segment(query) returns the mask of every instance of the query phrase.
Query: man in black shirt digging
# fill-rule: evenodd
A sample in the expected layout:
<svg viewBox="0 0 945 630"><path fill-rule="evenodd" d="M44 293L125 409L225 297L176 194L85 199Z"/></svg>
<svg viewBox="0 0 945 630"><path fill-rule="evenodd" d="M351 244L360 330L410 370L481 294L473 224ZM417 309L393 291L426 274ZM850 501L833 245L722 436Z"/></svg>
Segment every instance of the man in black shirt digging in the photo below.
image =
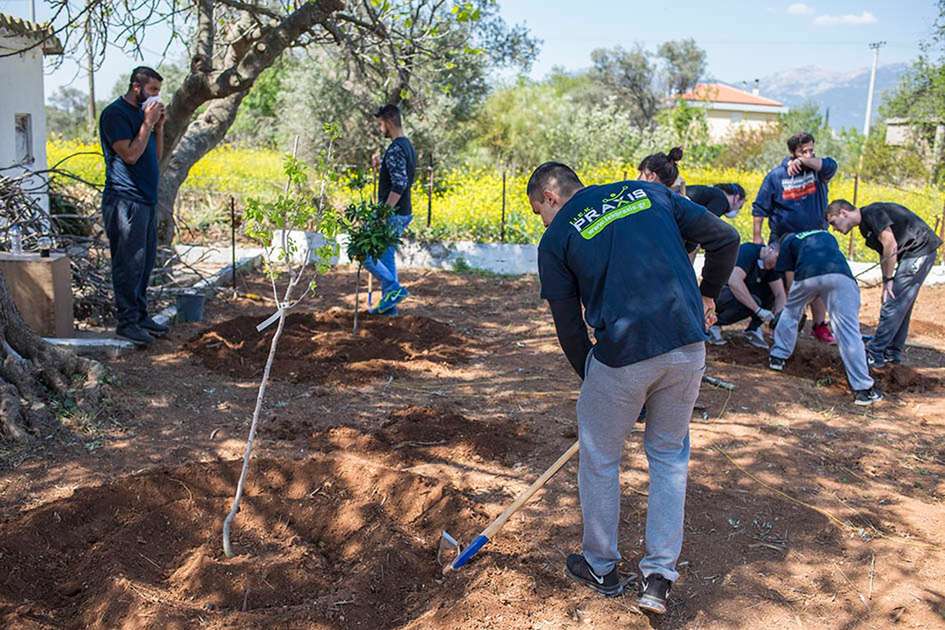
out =
<svg viewBox="0 0 945 630"><path fill-rule="evenodd" d="M625 440L645 402L648 412L643 441L649 465L649 486L640 607L656 613L664 613L671 584L679 577L675 566L683 543L684 508L689 456L689 424L705 366L705 327L714 323L714 301L730 273L737 254L738 232L696 204L657 182L629 181L585 187L571 167L553 161L539 166L529 178L526 192L533 210L547 227L537 250L542 297L548 300L560 344L568 360L583 381L577 407L580 446L579 493L584 527L581 553L566 558L566 575L607 596L619 595L626 588L617 571L620 500L620 462ZM698 283L683 246L685 241L697 242L707 250L702 282ZM587 323L594 329L595 345L587 337Z"/></svg>
<svg viewBox="0 0 945 630"><path fill-rule="evenodd" d="M908 209L898 204L882 202L870 204L859 209L842 198L829 203L826 213L827 220L833 228L845 234L858 225L868 247L880 253L883 284L882 304L879 323L874 335L866 347L869 364L880 369L888 363L900 364L908 333L912 309L922 285L934 264L936 251L943 243L925 222Z"/></svg>

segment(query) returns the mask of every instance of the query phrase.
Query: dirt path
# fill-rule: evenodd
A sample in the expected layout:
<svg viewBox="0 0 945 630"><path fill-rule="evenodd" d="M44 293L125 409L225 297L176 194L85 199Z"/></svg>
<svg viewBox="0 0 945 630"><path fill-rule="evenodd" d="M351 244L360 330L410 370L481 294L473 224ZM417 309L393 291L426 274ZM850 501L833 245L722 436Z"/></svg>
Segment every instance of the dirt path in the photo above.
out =
<svg viewBox="0 0 945 630"><path fill-rule="evenodd" d="M243 298L211 302L206 323L182 326L150 350L114 361L113 417L63 419L67 428L26 450L0 451L0 626L16 628L292 627L299 628L836 627L945 627L945 324L945 289L925 289L917 304L907 366L886 371L880 378L889 400L867 412L850 404L836 350L805 340L783 376L767 371L763 353L744 344L733 329L729 346L709 349L709 373L738 383L734 394L704 386L692 428L693 451L683 555L670 613L659 620L638 613L630 597L603 599L571 583L562 574L564 555L578 548L581 530L574 462L468 567L443 581L433 559L442 528L468 540L575 439L574 404L579 384L559 350L534 278L498 278L428 272L404 277L414 294L399 320L369 320L357 341L349 335L352 273L333 273L320 282L320 295L308 312L294 312L268 402L247 498L234 530L238 559L224 560L219 531L233 487L257 385L255 378L266 342L252 328L272 312L263 283L248 282ZM626 572L634 572L642 550L647 469L638 431L627 441L620 544ZM864 291L863 322L875 325L879 292Z"/></svg>

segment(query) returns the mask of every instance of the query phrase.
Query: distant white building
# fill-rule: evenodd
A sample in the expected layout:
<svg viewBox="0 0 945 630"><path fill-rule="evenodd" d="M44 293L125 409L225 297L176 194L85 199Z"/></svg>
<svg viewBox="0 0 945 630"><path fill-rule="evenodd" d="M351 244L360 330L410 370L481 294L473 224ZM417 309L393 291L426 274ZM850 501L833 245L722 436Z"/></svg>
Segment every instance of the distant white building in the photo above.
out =
<svg viewBox="0 0 945 630"><path fill-rule="evenodd" d="M0 56L17 51L14 55L0 57L0 175L7 176L19 175L25 171L40 171L47 169L46 146L46 121L44 103L44 56L63 54L62 45L48 27L0 13ZM40 202L48 211L48 195L40 194ZM34 177L35 188L41 189L43 182Z"/></svg>
<svg viewBox="0 0 945 630"><path fill-rule="evenodd" d="M710 138L717 142L723 140L739 128L760 129L777 121L779 115L787 112L788 108L781 102L760 96L757 89L750 92L745 91L720 83L699 83L693 90L679 97L690 106L705 109Z"/></svg>

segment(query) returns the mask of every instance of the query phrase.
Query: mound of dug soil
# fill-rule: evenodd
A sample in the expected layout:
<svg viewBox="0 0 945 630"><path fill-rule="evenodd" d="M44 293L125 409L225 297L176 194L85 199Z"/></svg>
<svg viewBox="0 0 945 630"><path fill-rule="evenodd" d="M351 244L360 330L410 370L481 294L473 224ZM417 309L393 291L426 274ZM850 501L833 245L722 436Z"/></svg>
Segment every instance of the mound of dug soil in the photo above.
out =
<svg viewBox="0 0 945 630"><path fill-rule="evenodd" d="M441 481L398 470L355 455L334 452L305 462L256 461L248 490L234 528L234 544L241 556L228 560L222 555L221 526L239 470L240 462L196 464L121 478L103 487L79 489L69 498L53 502L0 524L0 627L193 627L209 619L225 627L290 627L304 620L310 626L380 628L404 625L427 608L439 574L435 553L441 529L446 527L468 537L485 521L462 496Z"/></svg>
<svg viewBox="0 0 945 630"><path fill-rule="evenodd" d="M837 348L821 344L807 343L799 343L792 358L787 361L784 373L812 380L824 386L834 387L848 392L848 385L845 372ZM942 379L922 373L913 368L903 365L890 365L883 369L872 371L872 375L881 391L892 393L922 393L935 391L943 385ZM746 366L751 365L766 366L768 358L767 352L750 346L746 341L737 337L728 339L728 344L724 346L708 346L709 360Z"/></svg>
<svg viewBox="0 0 945 630"><path fill-rule="evenodd" d="M272 373L274 378L288 379L297 382L347 382L369 380L395 372L398 363L418 359L436 362L459 362L467 356L463 347L468 341L454 333L449 325L425 317L408 315L395 318L362 317L358 336L351 335L352 313L337 308L321 313L295 313L288 315ZM261 334L256 329L262 318L255 316L240 316L213 326L191 339L185 347L209 368L243 378L257 378L262 374L275 330L274 324Z"/></svg>

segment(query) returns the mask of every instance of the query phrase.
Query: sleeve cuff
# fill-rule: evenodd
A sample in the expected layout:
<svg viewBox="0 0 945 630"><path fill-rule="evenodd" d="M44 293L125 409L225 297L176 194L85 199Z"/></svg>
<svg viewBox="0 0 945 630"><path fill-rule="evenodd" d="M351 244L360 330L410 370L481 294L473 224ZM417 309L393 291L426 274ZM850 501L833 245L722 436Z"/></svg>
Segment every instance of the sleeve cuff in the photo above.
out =
<svg viewBox="0 0 945 630"><path fill-rule="evenodd" d="M717 299L724 285L703 279L700 285L700 289L702 296L710 298L714 300Z"/></svg>

